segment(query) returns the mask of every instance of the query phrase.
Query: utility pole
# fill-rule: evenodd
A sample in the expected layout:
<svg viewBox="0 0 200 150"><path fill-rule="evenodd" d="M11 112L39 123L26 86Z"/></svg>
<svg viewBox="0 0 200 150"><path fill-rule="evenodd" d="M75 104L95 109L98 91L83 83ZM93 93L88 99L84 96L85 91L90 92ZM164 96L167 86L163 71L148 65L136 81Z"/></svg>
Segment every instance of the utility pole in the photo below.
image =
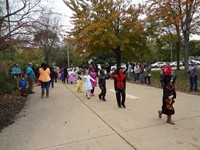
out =
<svg viewBox="0 0 200 150"><path fill-rule="evenodd" d="M69 56L70 58L69 53L70 48L68 44L67 46L67 50L68 62L68 68L70 68L70 59Z"/></svg>
<svg viewBox="0 0 200 150"><path fill-rule="evenodd" d="M171 63L173 60L173 52L172 54L173 50L173 45L171 43Z"/></svg>

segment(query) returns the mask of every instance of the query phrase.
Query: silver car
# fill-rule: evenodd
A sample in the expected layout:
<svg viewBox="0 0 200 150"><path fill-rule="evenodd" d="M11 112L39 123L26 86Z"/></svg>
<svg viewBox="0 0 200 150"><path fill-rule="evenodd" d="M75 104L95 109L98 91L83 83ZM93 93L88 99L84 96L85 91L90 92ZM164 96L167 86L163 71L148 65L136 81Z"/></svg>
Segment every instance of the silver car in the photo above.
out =
<svg viewBox="0 0 200 150"><path fill-rule="evenodd" d="M152 69L153 68L156 68L163 67L167 64L164 62L157 62L153 64L151 64Z"/></svg>

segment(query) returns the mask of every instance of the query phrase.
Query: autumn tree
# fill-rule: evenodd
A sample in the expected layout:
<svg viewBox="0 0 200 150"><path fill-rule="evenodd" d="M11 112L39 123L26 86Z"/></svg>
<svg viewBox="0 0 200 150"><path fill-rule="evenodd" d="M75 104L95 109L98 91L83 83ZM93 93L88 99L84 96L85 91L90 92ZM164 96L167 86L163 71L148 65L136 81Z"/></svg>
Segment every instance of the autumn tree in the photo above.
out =
<svg viewBox="0 0 200 150"><path fill-rule="evenodd" d="M88 57L96 55L100 53L111 51L115 53L117 65L120 66L121 60L123 55L129 55L131 59L131 57L137 49L139 53L146 49L146 39L142 22L139 18L142 12L142 6L140 5L136 6L131 4L131 1L119 0L109 0L111 1L103 0L64 0L65 4L73 11L72 21L73 25L73 29L68 33L69 37L67 42L75 46L77 54L83 54Z"/></svg>
<svg viewBox="0 0 200 150"><path fill-rule="evenodd" d="M147 6L148 4L148 9L147 14L150 24L154 27L155 31L157 31L158 35L167 34L171 35L171 43L175 42L177 54L177 60L178 64L177 69L179 69L179 59L180 59L179 55L181 47L181 43L183 39L183 43L185 66L185 70L187 70L188 66L188 60L189 54L188 56L189 48L189 38L191 34L198 34L199 32L199 24L200 19L199 12L200 4L200 0L183 0L185 1L179 0L149 0Z"/></svg>

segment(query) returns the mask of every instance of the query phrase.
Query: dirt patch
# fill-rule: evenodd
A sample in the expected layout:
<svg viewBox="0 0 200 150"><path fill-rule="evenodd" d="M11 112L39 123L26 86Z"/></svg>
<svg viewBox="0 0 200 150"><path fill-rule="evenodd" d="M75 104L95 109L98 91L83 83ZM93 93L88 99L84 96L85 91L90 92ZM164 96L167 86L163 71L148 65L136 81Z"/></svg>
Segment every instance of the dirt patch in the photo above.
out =
<svg viewBox="0 0 200 150"><path fill-rule="evenodd" d="M0 132L5 127L15 122L16 115L21 111L24 106L27 99L27 97L25 97L21 96L20 92L16 91L11 94L0 95Z"/></svg>

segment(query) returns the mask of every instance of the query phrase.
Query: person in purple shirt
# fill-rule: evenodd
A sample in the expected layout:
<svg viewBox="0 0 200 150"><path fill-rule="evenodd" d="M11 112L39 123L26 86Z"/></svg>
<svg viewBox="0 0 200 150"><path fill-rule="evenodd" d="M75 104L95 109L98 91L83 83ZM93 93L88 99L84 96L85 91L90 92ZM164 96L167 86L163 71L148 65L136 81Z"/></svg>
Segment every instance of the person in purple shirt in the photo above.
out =
<svg viewBox="0 0 200 150"><path fill-rule="evenodd" d="M95 83L97 77L97 73L95 72L95 68L93 67L92 66L91 71L89 74L91 76L95 81L92 80L90 80L92 85L92 88L90 96L94 96L94 92L96 85L97 87L97 83L96 81Z"/></svg>

